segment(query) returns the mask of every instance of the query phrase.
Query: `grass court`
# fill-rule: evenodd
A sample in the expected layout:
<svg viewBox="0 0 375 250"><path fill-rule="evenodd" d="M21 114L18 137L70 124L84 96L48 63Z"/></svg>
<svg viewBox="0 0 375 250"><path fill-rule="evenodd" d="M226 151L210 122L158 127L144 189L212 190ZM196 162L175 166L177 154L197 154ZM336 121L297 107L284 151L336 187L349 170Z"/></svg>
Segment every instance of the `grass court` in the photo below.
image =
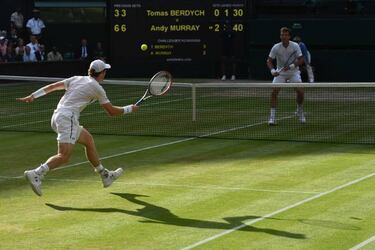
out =
<svg viewBox="0 0 375 250"><path fill-rule="evenodd" d="M363 242L369 241L362 249L375 249L375 243L371 239L375 234L374 186L375 182L375 149L373 145L340 144L195 138L95 135L96 142L105 167L112 169L122 166L126 169L124 175L108 189L103 188L99 177L86 161L82 148L78 144L69 165L64 168L49 172L43 183L43 197L37 197L23 178L23 170L35 167L56 151L55 133L17 132L0 132L1 171L0 180L0 249L349 249Z"/></svg>

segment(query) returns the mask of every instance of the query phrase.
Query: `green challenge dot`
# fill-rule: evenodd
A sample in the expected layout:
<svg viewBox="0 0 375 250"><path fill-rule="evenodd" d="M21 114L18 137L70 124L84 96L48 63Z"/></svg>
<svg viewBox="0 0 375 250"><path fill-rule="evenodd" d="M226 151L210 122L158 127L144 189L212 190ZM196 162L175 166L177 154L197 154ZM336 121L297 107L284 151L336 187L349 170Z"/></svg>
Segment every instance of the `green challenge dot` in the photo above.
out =
<svg viewBox="0 0 375 250"><path fill-rule="evenodd" d="M147 44L142 44L141 46L141 50L144 51L146 51L148 48Z"/></svg>

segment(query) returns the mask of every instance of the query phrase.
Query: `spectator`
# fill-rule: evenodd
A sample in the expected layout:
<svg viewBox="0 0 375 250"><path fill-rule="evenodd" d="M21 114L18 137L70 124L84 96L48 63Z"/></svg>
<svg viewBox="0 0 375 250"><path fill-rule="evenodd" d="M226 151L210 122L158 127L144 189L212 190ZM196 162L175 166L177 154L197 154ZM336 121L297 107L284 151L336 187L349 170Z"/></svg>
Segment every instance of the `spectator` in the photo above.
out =
<svg viewBox="0 0 375 250"><path fill-rule="evenodd" d="M1 36L0 34L0 56L3 57L5 56L7 49L8 41L5 37L3 32Z"/></svg>
<svg viewBox="0 0 375 250"><path fill-rule="evenodd" d="M17 45L19 37L17 33L16 27L15 29L13 26L10 30L10 32L8 36L8 43L13 45L13 47Z"/></svg>
<svg viewBox="0 0 375 250"><path fill-rule="evenodd" d="M47 61L62 61L63 59L63 58L60 52L59 53L56 46L54 46L51 51L47 54Z"/></svg>
<svg viewBox="0 0 375 250"><path fill-rule="evenodd" d="M21 12L21 8L18 8L11 14L10 19L11 23L13 24L17 31L17 34L20 35L22 34L24 26L24 18L22 13Z"/></svg>
<svg viewBox="0 0 375 250"><path fill-rule="evenodd" d="M96 47L94 51L93 50L93 55L94 59L98 59L105 60L106 58L105 59L105 54L103 49L102 44L101 42L97 42L96 45Z"/></svg>
<svg viewBox="0 0 375 250"><path fill-rule="evenodd" d="M42 61L43 58L42 57L40 45L36 36L35 35L31 35L30 38L30 43L29 43L25 46L30 48L30 53L34 55L37 61Z"/></svg>
<svg viewBox="0 0 375 250"><path fill-rule="evenodd" d="M89 59L90 54L90 50L88 48L87 39L83 38L82 37L81 42L80 48L79 50L77 54L78 54L77 57L78 58L81 60L85 60Z"/></svg>
<svg viewBox="0 0 375 250"><path fill-rule="evenodd" d="M6 50L6 54L3 57L3 61L6 62L14 62L15 60L15 53L13 48L13 44L9 43Z"/></svg>
<svg viewBox="0 0 375 250"><path fill-rule="evenodd" d="M40 61L45 61L46 59L45 45L41 44L39 45L40 57Z"/></svg>
<svg viewBox="0 0 375 250"><path fill-rule="evenodd" d="M45 26L44 22L40 19L40 11L38 10L33 10L33 18L29 19L26 25L27 28L30 35L33 35L37 37L37 38L41 38L42 33Z"/></svg>
<svg viewBox="0 0 375 250"><path fill-rule="evenodd" d="M23 62L36 62L37 60L35 56L35 54L31 53L31 48L29 46L25 46L25 52L23 56Z"/></svg>
<svg viewBox="0 0 375 250"><path fill-rule="evenodd" d="M21 62L23 61L23 56L25 52L25 48L23 39L20 38L18 41L17 47L15 49L15 60Z"/></svg>
<svg viewBox="0 0 375 250"><path fill-rule="evenodd" d="M7 31L5 30L1 30L0 33L0 37L2 37L6 38L7 36Z"/></svg>

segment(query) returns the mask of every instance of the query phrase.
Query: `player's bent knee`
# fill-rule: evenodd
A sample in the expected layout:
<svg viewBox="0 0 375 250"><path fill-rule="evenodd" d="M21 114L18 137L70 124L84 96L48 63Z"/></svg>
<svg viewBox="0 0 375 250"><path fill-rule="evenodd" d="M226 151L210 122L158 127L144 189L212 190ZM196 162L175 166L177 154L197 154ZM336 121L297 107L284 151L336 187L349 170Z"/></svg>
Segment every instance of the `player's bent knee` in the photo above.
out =
<svg viewBox="0 0 375 250"><path fill-rule="evenodd" d="M87 130L83 129L79 138L78 143L83 144L85 147L89 147L94 145L94 141L93 137Z"/></svg>

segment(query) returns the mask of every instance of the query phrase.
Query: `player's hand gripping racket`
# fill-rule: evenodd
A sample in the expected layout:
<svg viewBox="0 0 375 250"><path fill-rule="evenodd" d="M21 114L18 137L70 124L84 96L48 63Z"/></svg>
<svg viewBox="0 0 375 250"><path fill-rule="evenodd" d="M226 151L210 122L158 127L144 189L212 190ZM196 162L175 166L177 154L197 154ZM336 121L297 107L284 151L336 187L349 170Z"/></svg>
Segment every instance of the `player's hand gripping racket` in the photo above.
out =
<svg viewBox="0 0 375 250"><path fill-rule="evenodd" d="M161 71L157 73L150 79L148 87L144 94L134 105L138 106L144 101L153 96L159 96L165 94L170 88L172 84L172 76L169 72L165 71Z"/></svg>

